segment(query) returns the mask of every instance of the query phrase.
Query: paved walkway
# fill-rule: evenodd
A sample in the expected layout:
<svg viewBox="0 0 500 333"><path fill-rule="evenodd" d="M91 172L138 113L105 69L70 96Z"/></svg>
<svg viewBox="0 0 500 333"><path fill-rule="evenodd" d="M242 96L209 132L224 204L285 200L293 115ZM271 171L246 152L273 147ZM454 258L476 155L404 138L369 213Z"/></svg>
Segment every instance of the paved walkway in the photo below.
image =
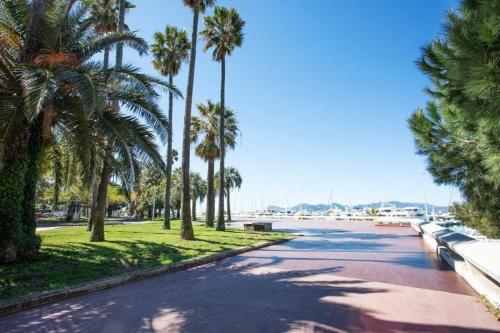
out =
<svg viewBox="0 0 500 333"><path fill-rule="evenodd" d="M376 227L371 223L295 221L275 223L274 227L280 227L305 234L305 236L284 244L246 253L217 263L154 278L40 307L27 311L0 318L0 331L5 332L217 332L470 332L499 332L500 324L478 301L475 293L459 276L438 260L435 255L410 228Z"/></svg>

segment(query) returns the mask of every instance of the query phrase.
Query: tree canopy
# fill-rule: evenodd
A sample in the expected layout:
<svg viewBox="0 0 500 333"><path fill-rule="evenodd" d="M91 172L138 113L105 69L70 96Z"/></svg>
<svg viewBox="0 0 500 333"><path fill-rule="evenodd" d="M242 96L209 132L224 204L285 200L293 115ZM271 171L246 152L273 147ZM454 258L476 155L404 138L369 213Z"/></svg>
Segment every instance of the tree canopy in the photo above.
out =
<svg viewBox="0 0 500 333"><path fill-rule="evenodd" d="M465 204L455 206L454 213L465 223L480 230L484 234L491 237L500 237L500 31L500 1L467 0L462 2L459 11L448 13L444 27L444 35L423 47L421 59L417 62L419 67L431 80L432 86L426 89L432 99L425 108L418 109L408 121L414 135L418 153L426 156L429 164L428 168L437 183L458 186L466 200Z"/></svg>

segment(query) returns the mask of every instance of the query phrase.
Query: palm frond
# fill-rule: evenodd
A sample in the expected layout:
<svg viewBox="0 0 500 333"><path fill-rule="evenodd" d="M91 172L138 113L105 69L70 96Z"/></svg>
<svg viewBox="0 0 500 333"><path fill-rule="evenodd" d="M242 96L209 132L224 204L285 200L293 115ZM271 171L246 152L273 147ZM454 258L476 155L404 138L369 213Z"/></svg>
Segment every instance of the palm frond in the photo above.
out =
<svg viewBox="0 0 500 333"><path fill-rule="evenodd" d="M32 122L42 111L47 102L54 96L57 89L57 85L54 79L54 76L52 72L46 69L40 68L25 68L20 74L21 79L20 80L23 87L23 93L25 110L24 111L29 122Z"/></svg>
<svg viewBox="0 0 500 333"><path fill-rule="evenodd" d="M75 53L80 54L82 59L89 59L96 54L102 52L106 48L114 48L118 43L122 43L126 46L136 50L141 55L148 53L148 46L146 42L143 38L137 36L132 32L125 32L121 33L117 32L111 32L101 35L92 35L81 41L74 51Z"/></svg>

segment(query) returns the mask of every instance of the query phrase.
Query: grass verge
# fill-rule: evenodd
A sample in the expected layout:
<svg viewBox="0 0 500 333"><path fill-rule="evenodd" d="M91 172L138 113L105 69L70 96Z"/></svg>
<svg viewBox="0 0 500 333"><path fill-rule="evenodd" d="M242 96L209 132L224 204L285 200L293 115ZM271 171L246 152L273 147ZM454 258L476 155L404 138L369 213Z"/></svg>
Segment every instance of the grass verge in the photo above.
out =
<svg viewBox="0 0 500 333"><path fill-rule="evenodd" d="M490 313L491 313L495 316L498 321L500 321L500 308L495 306L494 304L490 302L486 296L482 295L480 297L481 302L483 303Z"/></svg>
<svg viewBox="0 0 500 333"><path fill-rule="evenodd" d="M88 241L88 233L84 227L68 227L44 231L39 233L42 238L42 247L39 255L34 260L7 265L0 266L0 299L4 300L60 288L96 279L120 274L141 268L148 268L168 264L182 260L203 256L254 244L286 237L284 233L263 233L229 229L222 233L213 229L194 225L196 241L182 241L179 236L179 221L173 221L171 230L163 230L160 222L136 225L114 225L106 226L106 242L92 243Z"/></svg>

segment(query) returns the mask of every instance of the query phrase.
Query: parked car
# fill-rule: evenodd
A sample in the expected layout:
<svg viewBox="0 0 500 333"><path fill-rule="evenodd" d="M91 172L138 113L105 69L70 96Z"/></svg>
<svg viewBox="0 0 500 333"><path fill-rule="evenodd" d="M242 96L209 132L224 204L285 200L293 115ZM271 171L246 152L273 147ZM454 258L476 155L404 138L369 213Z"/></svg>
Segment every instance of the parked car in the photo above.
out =
<svg viewBox="0 0 500 333"><path fill-rule="evenodd" d="M61 219L65 218L66 214L64 211L55 211L52 213L54 217Z"/></svg>

